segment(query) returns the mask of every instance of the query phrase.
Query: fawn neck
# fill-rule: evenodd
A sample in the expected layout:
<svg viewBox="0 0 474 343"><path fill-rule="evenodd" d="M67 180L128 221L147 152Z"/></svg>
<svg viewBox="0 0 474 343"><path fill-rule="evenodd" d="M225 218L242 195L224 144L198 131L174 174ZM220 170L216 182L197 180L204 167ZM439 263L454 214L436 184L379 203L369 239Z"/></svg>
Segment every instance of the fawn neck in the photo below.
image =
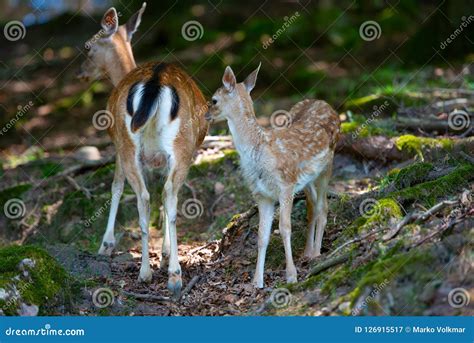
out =
<svg viewBox="0 0 474 343"><path fill-rule="evenodd" d="M108 75L109 75L114 86L116 86L123 78L126 75L131 71L136 68L136 65L133 54L130 47L126 46L122 46L114 51L114 59L111 63L107 64L106 69Z"/></svg>
<svg viewBox="0 0 474 343"><path fill-rule="evenodd" d="M229 118L228 121L229 128L233 137L235 146L240 155L245 155L252 152L264 142L263 131L262 127L258 123L254 113L253 104L247 104L241 101L239 108L237 115L236 114L237 119Z"/></svg>

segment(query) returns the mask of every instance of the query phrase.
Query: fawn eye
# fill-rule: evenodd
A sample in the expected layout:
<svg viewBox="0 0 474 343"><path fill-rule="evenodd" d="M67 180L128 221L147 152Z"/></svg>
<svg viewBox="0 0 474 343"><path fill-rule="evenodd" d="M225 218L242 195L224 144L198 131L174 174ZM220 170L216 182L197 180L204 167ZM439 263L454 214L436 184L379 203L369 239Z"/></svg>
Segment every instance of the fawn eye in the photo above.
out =
<svg viewBox="0 0 474 343"><path fill-rule="evenodd" d="M213 105L217 104L217 100L216 99L212 99L212 103Z"/></svg>

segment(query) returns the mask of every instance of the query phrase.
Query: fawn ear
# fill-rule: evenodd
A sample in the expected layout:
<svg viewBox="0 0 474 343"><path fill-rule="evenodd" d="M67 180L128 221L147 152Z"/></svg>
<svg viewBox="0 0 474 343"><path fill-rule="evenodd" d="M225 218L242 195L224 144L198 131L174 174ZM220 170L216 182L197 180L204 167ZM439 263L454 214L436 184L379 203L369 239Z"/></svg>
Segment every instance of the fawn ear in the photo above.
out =
<svg viewBox="0 0 474 343"><path fill-rule="evenodd" d="M139 24L140 26L142 16L146 8L146 2L144 2L142 6L139 11L138 11L130 17L126 24L127 37L128 41L131 41L133 34L137 31Z"/></svg>
<svg viewBox="0 0 474 343"><path fill-rule="evenodd" d="M255 86L258 73L261 66L261 61L258 66L244 81L245 88L247 89L248 93L250 93L254 87Z"/></svg>
<svg viewBox="0 0 474 343"><path fill-rule="evenodd" d="M236 79L234 73L230 67L231 66L227 66L224 73L222 80L223 84L225 88L228 92L232 92L234 90L236 83Z"/></svg>
<svg viewBox="0 0 474 343"><path fill-rule="evenodd" d="M118 16L116 11L114 7L112 7L105 13L101 21L101 25L104 32L106 36L109 36L113 34L117 31L118 27Z"/></svg>

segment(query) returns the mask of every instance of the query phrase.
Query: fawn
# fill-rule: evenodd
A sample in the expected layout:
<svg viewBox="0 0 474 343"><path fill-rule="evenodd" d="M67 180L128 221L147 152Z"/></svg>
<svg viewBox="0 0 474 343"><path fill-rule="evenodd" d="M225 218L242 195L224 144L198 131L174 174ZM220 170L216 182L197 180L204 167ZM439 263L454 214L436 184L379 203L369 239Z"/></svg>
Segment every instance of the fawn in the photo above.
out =
<svg viewBox="0 0 474 343"><path fill-rule="evenodd" d="M115 87L127 73L136 68L135 60L132 52L131 41L133 35L137 30L146 7L146 3L143 3L141 9L134 14L124 25L118 25L118 15L116 11L113 7L106 11L101 21L101 30L90 38L85 44L88 51L88 58L83 62L77 75L78 78L86 81L99 79L104 76L109 77Z"/></svg>
<svg viewBox="0 0 474 343"><path fill-rule="evenodd" d="M258 248L257 264L253 282L256 287L263 288L265 254L269 241L274 212L275 202L279 201L280 206L279 227L284 246L286 259L286 278L288 283L297 282L297 274L292 255L291 242L291 216L294 194L304 189L307 201L308 231L304 255L310 258L320 255L323 234L327 220L327 195L328 183L331 175L334 152L340 128L340 121L338 115L326 102L308 99L295 104L288 113L291 119L289 127L274 129L263 128L257 122L250 93L255 85L260 66L241 83L236 83L236 78L231 68L227 66L222 81L224 85L214 93L206 118L210 121L226 119L241 161L243 175L257 202L259 213ZM316 238L315 227L317 222Z"/></svg>
<svg viewBox="0 0 474 343"><path fill-rule="evenodd" d="M93 74L105 71L111 75L112 81L117 83L107 103L107 110L113 117L108 132L116 148L116 159L114 179L112 185L112 198L108 223L99 253L110 255L115 245L114 225L121 195L123 191L125 179L129 182L137 197L137 205L142 236L142 256L139 281L148 282L152 279L148 248L148 233L150 214L149 200L150 196L145 183L143 167L154 167L163 169L166 179L163 191L164 215L164 236L161 257L161 267L165 267L169 258L168 273L168 288L177 296L180 292L182 285L181 270L178 259L176 228L178 193L184 182L196 151L201 144L207 132L208 126L204 116L207 110L207 104L201 92L191 77L175 65L162 62L152 62L136 67L129 44L131 37L139 23L144 6L134 18L134 24L118 27L116 10L106 12L102 25L110 35L122 43L125 36L127 50L120 55L116 44L104 54L105 58L117 59L116 71L111 70L111 65L105 60ZM124 77L119 81L119 70ZM95 54L92 60L96 61Z"/></svg>

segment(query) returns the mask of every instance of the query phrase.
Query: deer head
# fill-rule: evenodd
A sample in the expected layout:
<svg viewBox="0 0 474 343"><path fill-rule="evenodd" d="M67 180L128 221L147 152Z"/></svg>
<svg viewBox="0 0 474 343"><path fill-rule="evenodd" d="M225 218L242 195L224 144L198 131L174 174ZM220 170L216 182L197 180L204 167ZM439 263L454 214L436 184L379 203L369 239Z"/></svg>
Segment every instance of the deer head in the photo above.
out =
<svg viewBox="0 0 474 343"><path fill-rule="evenodd" d="M101 21L101 29L86 42L85 46L88 51L87 55L87 59L83 62L77 75L81 79L86 80L95 80L101 78L106 75L110 77L114 85L115 85L130 71L136 67L131 46L131 39L140 24L143 13L146 7L146 3L143 3L142 8L133 15L125 25L118 25L118 15L116 10L112 7L105 13Z"/></svg>
<svg viewBox="0 0 474 343"><path fill-rule="evenodd" d="M255 85L257 77L261 64L241 83L237 83L235 75L230 66L226 67L222 80L223 86L216 91L212 97L212 103L206 115L206 120L211 121L219 121L225 119L233 119L238 120L240 115L248 115L254 111L247 111L253 108L253 103L250 94Z"/></svg>

